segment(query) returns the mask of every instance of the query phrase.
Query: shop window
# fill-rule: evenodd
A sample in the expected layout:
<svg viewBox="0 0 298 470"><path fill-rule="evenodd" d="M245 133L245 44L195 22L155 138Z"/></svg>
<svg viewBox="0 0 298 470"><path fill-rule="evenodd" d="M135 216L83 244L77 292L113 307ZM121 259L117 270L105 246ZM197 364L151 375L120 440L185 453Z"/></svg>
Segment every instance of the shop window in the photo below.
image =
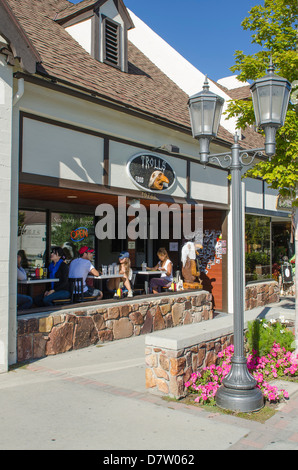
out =
<svg viewBox="0 0 298 470"><path fill-rule="evenodd" d="M18 234L17 249L22 258L22 265L24 269L34 269L39 266L43 266L46 262L46 213L44 212L25 210L19 210L18 215Z"/></svg>
<svg viewBox="0 0 298 470"><path fill-rule="evenodd" d="M294 244L292 241L291 226L291 222L272 222L272 250L273 248L272 257L272 263L276 263L280 266L286 256L289 260L294 255L295 249Z"/></svg>
<svg viewBox="0 0 298 470"><path fill-rule="evenodd" d="M66 261L70 262L73 258L78 257L79 248L85 245L95 249L95 241L94 220L93 216L80 214L58 213L51 213L51 246L61 246L64 250L66 257Z"/></svg>
<svg viewBox="0 0 298 470"><path fill-rule="evenodd" d="M252 215L245 215L245 264L246 282L257 281L270 278L272 277L271 266L271 253L270 249L271 237L271 222L269 217L260 217Z"/></svg>

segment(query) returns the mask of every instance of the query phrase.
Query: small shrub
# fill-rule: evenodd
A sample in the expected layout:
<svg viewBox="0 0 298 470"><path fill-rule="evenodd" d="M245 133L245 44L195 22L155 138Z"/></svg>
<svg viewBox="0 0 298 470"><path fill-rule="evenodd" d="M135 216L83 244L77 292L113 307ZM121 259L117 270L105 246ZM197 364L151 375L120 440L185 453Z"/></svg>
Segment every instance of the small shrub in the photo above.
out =
<svg viewBox="0 0 298 470"><path fill-rule="evenodd" d="M256 354L260 356L264 356L270 352L275 342L280 345L280 346L288 351L293 351L292 345L295 339L294 334L287 328L287 324L281 316L277 321L273 319L269 321L262 319L257 319L248 323L248 328L246 336L249 351L256 351Z"/></svg>

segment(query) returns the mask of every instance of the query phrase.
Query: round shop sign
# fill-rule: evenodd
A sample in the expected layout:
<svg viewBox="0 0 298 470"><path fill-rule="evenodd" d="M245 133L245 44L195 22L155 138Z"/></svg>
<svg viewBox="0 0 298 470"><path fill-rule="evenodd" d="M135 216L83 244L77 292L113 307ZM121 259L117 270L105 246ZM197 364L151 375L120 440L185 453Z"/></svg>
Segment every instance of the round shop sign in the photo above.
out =
<svg viewBox="0 0 298 470"><path fill-rule="evenodd" d="M175 172L169 163L164 159L158 155L150 153L140 153L133 156L129 161L127 165L127 170L130 178L137 187L149 192L164 192L169 190L174 185L176 178Z"/></svg>

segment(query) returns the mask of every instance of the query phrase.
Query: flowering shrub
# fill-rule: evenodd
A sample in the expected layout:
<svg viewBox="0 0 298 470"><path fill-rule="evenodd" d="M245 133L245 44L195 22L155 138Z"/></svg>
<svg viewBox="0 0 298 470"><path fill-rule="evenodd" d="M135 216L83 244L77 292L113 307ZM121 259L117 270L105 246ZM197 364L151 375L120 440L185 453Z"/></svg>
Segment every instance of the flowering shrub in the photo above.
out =
<svg viewBox="0 0 298 470"><path fill-rule="evenodd" d="M263 356L270 352L275 342L288 350L293 350L292 346L295 338L293 333L287 328L288 321L281 315L277 320L273 319L269 320L261 319L257 319L251 322L248 322L248 328L246 335L249 351L256 351L256 354Z"/></svg>
<svg viewBox="0 0 298 470"><path fill-rule="evenodd" d="M278 282L280 273L280 265L276 263L275 262L272 266L272 276L274 280Z"/></svg>
<svg viewBox="0 0 298 470"><path fill-rule="evenodd" d="M263 357L259 357L254 350L248 357L247 363L248 369L255 379L258 387L262 390L263 395L266 400L271 403L276 402L289 397L285 390L280 390L275 386L270 385L269 381L275 378L288 377L298 377L298 356L295 358L292 353L279 345L275 343L270 353ZM230 371L231 365L231 360L234 350L234 346L232 345L218 354L220 361L219 366L212 365L192 374L189 380L184 384L189 392L197 395L195 402L202 404L215 404L215 396L218 389L222 384L222 381Z"/></svg>
<svg viewBox="0 0 298 470"><path fill-rule="evenodd" d="M288 398L288 393L284 390L278 390L277 387L270 385L269 381L274 379L288 377L298 377L298 356L295 358L292 352L287 350L275 342L270 352L265 356L259 357L254 350L248 357L247 363L248 369L257 381L257 385L262 391L265 398L270 402L277 402L284 398Z"/></svg>
<svg viewBox="0 0 298 470"><path fill-rule="evenodd" d="M231 367L231 360L234 350L234 346L232 345L217 355L221 360L218 366L213 365L203 368L199 371L192 374L189 381L185 383L185 387L192 393L196 393L197 395L194 401L205 405L206 403L215 404L215 396L218 389L221 385L224 378L229 372Z"/></svg>

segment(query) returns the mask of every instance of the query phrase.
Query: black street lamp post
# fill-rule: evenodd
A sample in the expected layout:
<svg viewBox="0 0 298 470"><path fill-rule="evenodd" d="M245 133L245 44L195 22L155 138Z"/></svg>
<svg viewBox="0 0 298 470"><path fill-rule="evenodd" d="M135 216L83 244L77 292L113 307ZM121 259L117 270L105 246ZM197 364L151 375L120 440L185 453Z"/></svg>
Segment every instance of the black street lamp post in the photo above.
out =
<svg viewBox="0 0 298 470"><path fill-rule="evenodd" d="M219 407L235 411L249 412L259 410L263 405L263 396L255 380L248 370L244 349L244 272L243 249L243 219L241 181L241 171L243 167L251 164L257 154L262 154L263 150L269 158L275 154L275 137L276 129L284 125L291 87L290 83L286 79L279 77L274 74L271 63L267 75L253 83L251 90L257 126L265 130L265 148L259 149L242 150L236 135L230 152L210 155L209 150L210 141L217 135L224 99L209 91L207 77L204 84L203 91L189 98L189 107L192 129L194 138L198 139L200 147L200 160L205 166L210 161L217 161L223 168L230 168L232 180L232 235L233 257L233 288L234 352L231 369L216 394L216 402ZM243 160L249 157L249 162Z"/></svg>

